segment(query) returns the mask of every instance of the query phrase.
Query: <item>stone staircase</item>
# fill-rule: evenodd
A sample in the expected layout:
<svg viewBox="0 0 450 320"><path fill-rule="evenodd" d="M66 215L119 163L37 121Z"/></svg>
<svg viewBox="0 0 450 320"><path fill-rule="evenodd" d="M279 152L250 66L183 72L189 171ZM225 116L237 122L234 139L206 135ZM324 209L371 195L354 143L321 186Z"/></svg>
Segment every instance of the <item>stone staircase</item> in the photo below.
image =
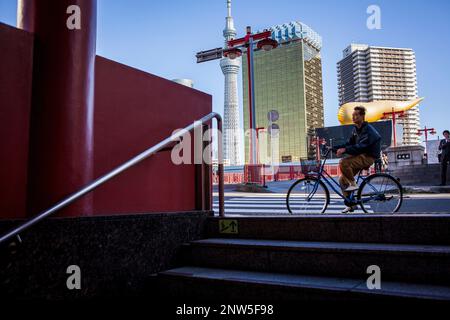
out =
<svg viewBox="0 0 450 320"><path fill-rule="evenodd" d="M428 165L418 165L414 166L400 167L391 172L391 174L397 177L403 185L436 185L440 184L441 180L441 169L440 164L430 164ZM447 173L447 178L450 183L450 169Z"/></svg>
<svg viewBox="0 0 450 320"><path fill-rule="evenodd" d="M197 301L269 301L274 302L314 300L373 300L390 301L394 300L433 301L450 300L450 216L444 215L402 215L385 216L377 215L354 216L268 217L252 217L228 218L236 221L238 234L223 234L219 232L220 218L209 218L206 224L206 238L184 244L179 255L179 267L159 273L157 279L161 294L166 297ZM381 273L381 289L368 289L367 280L373 273L366 270L372 265L379 266Z"/></svg>

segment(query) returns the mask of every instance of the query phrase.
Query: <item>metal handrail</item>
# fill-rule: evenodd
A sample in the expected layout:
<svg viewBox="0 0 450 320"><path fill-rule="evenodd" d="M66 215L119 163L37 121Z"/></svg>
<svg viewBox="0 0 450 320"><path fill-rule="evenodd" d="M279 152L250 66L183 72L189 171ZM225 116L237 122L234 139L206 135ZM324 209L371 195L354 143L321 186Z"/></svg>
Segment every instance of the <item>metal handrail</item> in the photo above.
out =
<svg viewBox="0 0 450 320"><path fill-rule="evenodd" d="M220 115L214 112L212 112L188 126L178 131L174 134L117 167L106 174L98 178L78 191L65 198L53 206L26 222L7 233L0 238L0 243L1 243L15 236L59 210L63 208L100 186L114 177L164 148L180 138L184 135L214 118L217 120L218 134L218 153L219 189L219 216L224 217L224 178L222 144L222 119Z"/></svg>

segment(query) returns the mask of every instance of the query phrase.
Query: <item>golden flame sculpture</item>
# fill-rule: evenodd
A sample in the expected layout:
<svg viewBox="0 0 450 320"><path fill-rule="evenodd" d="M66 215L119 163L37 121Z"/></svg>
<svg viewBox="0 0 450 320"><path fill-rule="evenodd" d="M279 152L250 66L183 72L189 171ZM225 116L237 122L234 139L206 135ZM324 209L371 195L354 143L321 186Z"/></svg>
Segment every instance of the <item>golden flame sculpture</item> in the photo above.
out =
<svg viewBox="0 0 450 320"><path fill-rule="evenodd" d="M369 122L374 122L379 120L383 118L383 113L387 112L398 111L406 111L412 108L421 102L425 98L420 98L412 100L406 101L382 100L370 102L350 102L343 105L339 108L338 113L338 121L343 125L353 124L352 115L355 106L362 106L366 108L366 114L365 119Z"/></svg>

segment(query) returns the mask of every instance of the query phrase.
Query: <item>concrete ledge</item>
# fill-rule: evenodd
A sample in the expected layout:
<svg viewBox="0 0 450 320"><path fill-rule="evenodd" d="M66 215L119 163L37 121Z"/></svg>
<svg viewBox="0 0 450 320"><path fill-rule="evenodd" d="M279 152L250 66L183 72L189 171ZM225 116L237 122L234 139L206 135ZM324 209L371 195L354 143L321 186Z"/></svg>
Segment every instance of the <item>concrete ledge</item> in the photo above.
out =
<svg viewBox="0 0 450 320"><path fill-rule="evenodd" d="M430 193L435 194L446 193L450 193L450 186L403 186L403 189L405 193L415 194L420 193Z"/></svg>
<svg viewBox="0 0 450 320"><path fill-rule="evenodd" d="M426 165L414 165L394 168L396 169L390 170L390 174L400 179L401 185L420 186L432 186L440 183L441 179L441 169L440 164L430 164ZM447 175L448 182L450 180L450 170L448 170Z"/></svg>
<svg viewBox="0 0 450 320"><path fill-rule="evenodd" d="M184 243L202 238L205 221L210 212L182 212L180 213L160 213L73 218L53 218L45 220L21 234L23 243L13 250L6 250L4 246L0 249L0 298L11 299L31 299L70 300L134 296L143 294L149 275L176 266L176 259L180 246ZM66 283L69 276L66 272L69 265L78 265L81 270L81 290L68 290ZM0 221L0 232L2 233L16 225L18 221Z"/></svg>
<svg viewBox="0 0 450 320"><path fill-rule="evenodd" d="M341 301L376 300L380 299L389 301L400 300L407 300L414 301L427 300L450 301L450 287L410 284L384 281L381 290L368 290L366 283L367 279L338 278L272 273L192 267L184 267L159 273L161 290L169 297L181 298L202 301L231 301L239 299L243 301L268 301L272 302L287 301Z"/></svg>
<svg viewBox="0 0 450 320"><path fill-rule="evenodd" d="M239 234L220 234L219 223L222 218L216 217L208 217L206 225L206 238L230 238L253 239L284 240L312 241L349 242L417 244L433 244L446 245L450 244L450 214L388 214L384 215L367 214L363 215L328 215L288 216L230 217L225 219L237 220Z"/></svg>
<svg viewBox="0 0 450 320"><path fill-rule="evenodd" d="M234 269L293 274L302 274L350 278L354 277L365 278L367 266L372 265L378 265L383 271L383 280L411 282L442 285L450 285L450 246L410 245L367 243L316 242L248 239L219 239L194 240L189 246L184 246L184 254L185 260L183 264L202 267Z"/></svg>

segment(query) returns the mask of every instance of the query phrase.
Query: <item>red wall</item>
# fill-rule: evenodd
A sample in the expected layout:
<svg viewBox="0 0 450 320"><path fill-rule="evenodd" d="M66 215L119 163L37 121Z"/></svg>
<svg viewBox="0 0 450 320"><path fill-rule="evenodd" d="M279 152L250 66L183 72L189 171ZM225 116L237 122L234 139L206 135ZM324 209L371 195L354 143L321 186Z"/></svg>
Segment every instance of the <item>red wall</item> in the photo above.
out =
<svg viewBox="0 0 450 320"><path fill-rule="evenodd" d="M102 175L133 156L156 144L170 135L175 129L182 128L212 111L212 96L101 57L97 56L95 70L94 158L94 177ZM195 210L195 165L172 165L169 152L162 152L148 159L94 191L94 215L131 213L184 211Z"/></svg>
<svg viewBox="0 0 450 320"><path fill-rule="evenodd" d="M169 136L175 129L182 128L212 111L212 96L98 56L95 61L94 142L94 177L99 177L128 159ZM0 23L0 134L2 138L0 142L0 218L21 218L32 215L26 211L28 177L30 112L32 99L33 34ZM132 213L187 211L196 209L196 193L199 174L194 165L173 165L170 159L170 152L162 152L148 159L94 191L92 195L94 203L93 212L79 212L79 215L93 214L101 215Z"/></svg>
<svg viewBox="0 0 450 320"><path fill-rule="evenodd" d="M33 35L29 33L0 23L0 143L0 218L21 218L26 216L26 200L29 130L29 123L32 88Z"/></svg>

